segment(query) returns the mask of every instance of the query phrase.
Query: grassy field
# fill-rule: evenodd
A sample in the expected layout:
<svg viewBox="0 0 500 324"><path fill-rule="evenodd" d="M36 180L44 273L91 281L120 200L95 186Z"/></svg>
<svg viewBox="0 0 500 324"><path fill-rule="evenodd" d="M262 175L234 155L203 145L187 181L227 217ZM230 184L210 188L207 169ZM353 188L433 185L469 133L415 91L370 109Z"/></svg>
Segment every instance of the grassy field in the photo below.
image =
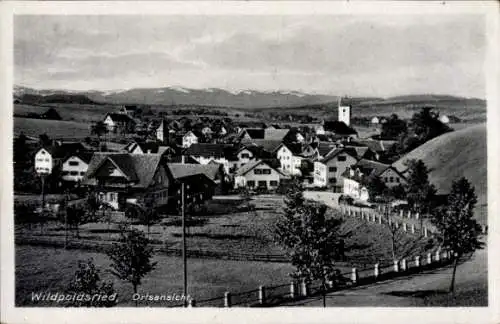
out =
<svg viewBox="0 0 500 324"><path fill-rule="evenodd" d="M94 105L72 104L50 104L38 105L18 104L14 104L14 114L22 115L26 115L29 113L35 113L39 114L44 112L51 108L55 108L63 120L67 121L88 122L102 120L107 112L114 112L118 110L118 107L107 105Z"/></svg>
<svg viewBox="0 0 500 324"><path fill-rule="evenodd" d="M28 246L17 246L16 251L16 306L58 306L47 302L43 304L31 301L31 292L64 292L67 288L72 277L77 268L78 260L85 260L92 258L101 271L103 280L112 280L118 294L119 306L133 306L134 302L130 299L133 293L132 285L115 279L108 271L110 263L109 259L105 254ZM288 274L293 269L290 265L277 263L245 262L214 260L203 260L189 259L188 264L188 289L190 295L198 300L211 298L224 295L224 291L238 292L257 289L260 284L268 285L290 281ZM182 258L157 256L153 259L158 263L155 269L144 279L142 284L139 288L139 293L160 294L182 294L183 278ZM169 302L144 302L138 304L142 306L169 307ZM222 306L222 298L218 305Z"/></svg>
<svg viewBox="0 0 500 324"><path fill-rule="evenodd" d="M17 135L23 132L29 136L38 137L38 135L45 133L52 138L61 138L65 137L74 138L84 138L90 135L90 124L86 123L70 121L59 121L35 119L23 118L14 117L14 134Z"/></svg>
<svg viewBox="0 0 500 324"><path fill-rule="evenodd" d="M404 169L404 161L411 159L422 159L430 170L430 181L438 188L439 192L449 192L453 180L455 180L461 177L465 177L474 185L478 198L478 202L476 206L476 217L482 224L486 224L487 218L487 155L486 124L481 124L468 127L440 136L428 142L407 154L405 157L395 163L396 168L400 169Z"/></svg>

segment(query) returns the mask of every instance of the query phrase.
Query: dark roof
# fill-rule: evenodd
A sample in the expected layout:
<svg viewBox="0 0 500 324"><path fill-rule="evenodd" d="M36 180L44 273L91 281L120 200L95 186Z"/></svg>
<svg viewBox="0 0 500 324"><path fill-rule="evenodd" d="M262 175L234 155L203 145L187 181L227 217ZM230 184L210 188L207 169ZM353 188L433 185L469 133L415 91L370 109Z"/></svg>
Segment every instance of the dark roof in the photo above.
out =
<svg viewBox="0 0 500 324"><path fill-rule="evenodd" d="M340 135L353 135L358 133L352 128L348 126L343 122L339 121L327 121L324 123L324 127L325 131L329 131Z"/></svg>
<svg viewBox="0 0 500 324"><path fill-rule="evenodd" d="M278 140L274 140L254 139L251 140L245 139L242 142L243 145L254 144L260 147L264 150L270 153L274 152L280 145L282 142Z"/></svg>
<svg viewBox="0 0 500 324"><path fill-rule="evenodd" d="M92 156L93 156L94 152L89 151L85 151L81 152L77 152L73 154L69 154L64 158L63 163L71 157L75 156L79 158L84 162L88 164L91 160Z"/></svg>
<svg viewBox="0 0 500 324"><path fill-rule="evenodd" d="M256 128L246 128L245 130L248 135L253 139L264 139L265 135L265 131L264 129Z"/></svg>
<svg viewBox="0 0 500 324"><path fill-rule="evenodd" d="M189 164L199 164L199 162L194 159L190 156L184 156L184 163ZM169 160L169 162L174 163L181 163L182 161L182 156L180 155L175 155L177 156L172 156Z"/></svg>
<svg viewBox="0 0 500 324"><path fill-rule="evenodd" d="M391 168L391 165L389 165L374 161L365 159L359 161L349 169L348 169L341 175L347 178L352 179L364 184L368 183L372 179L377 176L379 176L389 168ZM358 172L354 171L354 175L351 175L351 170L359 170L362 174L362 175Z"/></svg>
<svg viewBox="0 0 500 324"><path fill-rule="evenodd" d="M213 181L219 180L219 176L221 171L221 164L207 164L203 165L199 164L175 163L167 163L167 166L171 173L174 179L178 179L191 176L200 174L204 174L208 178Z"/></svg>
<svg viewBox="0 0 500 324"><path fill-rule="evenodd" d="M264 132L264 139L267 140L277 140L282 141L287 135L290 131L291 130L285 129L265 129Z"/></svg>
<svg viewBox="0 0 500 324"><path fill-rule="evenodd" d="M294 155L298 156L302 154L303 150L303 145L299 143L283 143L278 147L284 146L288 148L292 153Z"/></svg>
<svg viewBox="0 0 500 324"><path fill-rule="evenodd" d="M79 142L64 142L62 143L49 146L45 146L39 147L44 149L50 153L54 159L60 159L68 157L68 155L73 155L77 153L82 152L88 151L84 145L85 144L83 144Z"/></svg>
<svg viewBox="0 0 500 324"><path fill-rule="evenodd" d="M135 123L135 119L134 121L130 116L126 114L116 113L108 113L105 118L107 118L107 116L109 116L111 117L113 121L124 122L130 122Z"/></svg>
<svg viewBox="0 0 500 324"><path fill-rule="evenodd" d="M183 152L187 155L209 157L224 157L229 160L236 160L236 155L237 149L235 146L226 144L201 143L200 143L194 143Z"/></svg>
<svg viewBox="0 0 500 324"><path fill-rule="evenodd" d="M347 149L343 147L338 147L340 148L336 148L328 153L324 158L320 160L321 163L325 163L329 161L333 158L337 156L339 154L344 153L356 158L356 153L351 150Z"/></svg>
<svg viewBox="0 0 500 324"><path fill-rule="evenodd" d="M320 142L318 145L317 149L320 156L325 157L328 153L338 147L337 146L337 145L331 142Z"/></svg>
<svg viewBox="0 0 500 324"><path fill-rule="evenodd" d="M92 177L94 174L105 161L109 161L117 166L130 180L135 182L131 187L142 188L148 188L159 166L161 159L161 154L138 154L120 153L100 152L96 152L92 157L85 177L82 183L89 185L96 185L96 179Z"/></svg>
<svg viewBox="0 0 500 324"><path fill-rule="evenodd" d="M365 146L376 152L382 152L386 151L391 148L390 147L396 143L395 141L380 140L364 139L359 139L355 141L353 141L349 144L352 145Z"/></svg>

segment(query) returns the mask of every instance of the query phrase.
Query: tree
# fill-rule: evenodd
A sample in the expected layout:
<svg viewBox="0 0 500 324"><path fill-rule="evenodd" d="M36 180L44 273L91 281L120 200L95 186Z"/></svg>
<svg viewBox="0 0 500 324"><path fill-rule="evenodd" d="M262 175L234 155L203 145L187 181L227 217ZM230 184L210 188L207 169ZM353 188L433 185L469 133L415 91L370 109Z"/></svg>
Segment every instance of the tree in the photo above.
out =
<svg viewBox="0 0 500 324"><path fill-rule="evenodd" d="M448 197L447 204L438 208L432 216L432 221L436 226L440 234L441 246L452 252L453 265L453 269L450 287L450 292L454 293L456 270L459 260L465 255L483 247L483 244L478 238L481 232L481 228L474 218L474 209L477 199L474 188L467 179L462 177L452 183L451 191Z"/></svg>
<svg viewBox="0 0 500 324"><path fill-rule="evenodd" d="M422 144L436 137L452 130L450 127L442 123L439 119L439 114L433 112L431 107L423 107L421 110L413 115L410 122L410 129L412 134L419 140L420 144Z"/></svg>
<svg viewBox="0 0 500 324"><path fill-rule="evenodd" d="M108 133L108 129L106 124L102 121L98 121L98 122L91 126L91 133L92 135L96 135L98 137L99 147L100 149L101 145L101 136L106 134Z"/></svg>
<svg viewBox="0 0 500 324"><path fill-rule="evenodd" d="M39 143L43 146L47 146L51 145L51 140L49 136L45 133L39 135Z"/></svg>
<svg viewBox="0 0 500 324"><path fill-rule="evenodd" d="M387 194L388 193L388 189L386 185L379 176L374 176L368 183L367 188L369 193L369 197L372 202L377 197L381 197Z"/></svg>
<svg viewBox="0 0 500 324"><path fill-rule="evenodd" d="M114 243L107 252L108 257L112 260L111 269L111 273L121 280L125 280L132 284L134 293L137 293L137 289L140 284L143 277L154 269L157 263L151 260L153 252L148 240L142 232L135 229L125 232L124 230L121 234L121 238L120 243Z"/></svg>
<svg viewBox="0 0 500 324"><path fill-rule="evenodd" d="M406 135L408 128L406 122L398 117L398 115L394 114L392 114L390 118L383 124L382 123L382 128L380 137L386 139L396 139L402 135Z"/></svg>
<svg viewBox="0 0 500 324"><path fill-rule="evenodd" d="M66 208L66 219L67 225L75 231L76 231L76 237L79 238L79 226L88 222L89 221L89 217L87 217L86 209L82 206L69 206L67 207Z"/></svg>
<svg viewBox="0 0 500 324"><path fill-rule="evenodd" d="M309 282L313 280L322 280L323 305L326 306L326 280L333 277L335 273L334 262L341 258L344 250L343 237L339 234L341 222L340 218L326 218L326 205L304 201L302 190L299 180L293 180L285 198L286 207L283 214L278 219L274 228L275 241L283 247L291 258L292 265L297 269L291 276Z"/></svg>
<svg viewBox="0 0 500 324"><path fill-rule="evenodd" d="M408 160L406 164L408 168L408 174L407 179L408 181L406 194L409 205L412 206L413 210L421 213L425 212L429 212L434 203L436 194L436 188L430 183L428 174L429 174L428 168L422 160L416 160Z"/></svg>
<svg viewBox="0 0 500 324"><path fill-rule="evenodd" d="M91 216L90 219L93 221L97 220L96 219L96 214L99 209L101 204L96 193L94 192L90 192L87 197L85 203L85 207L87 211Z"/></svg>
<svg viewBox="0 0 500 324"><path fill-rule="evenodd" d="M387 205L384 215L384 220L383 224L384 224L389 234L389 237L391 241L391 254L393 260L397 260L399 256L399 245L403 238L403 234L400 229L392 219L391 214L392 212L389 205Z"/></svg>
<svg viewBox="0 0 500 324"><path fill-rule="evenodd" d="M76 300L70 302L69 306L78 307L111 307L117 304L116 295L112 282L102 282L100 276L100 272L94 264L92 259L85 261L80 260L78 263L78 269L75 273L70 283L69 292L77 295L82 294L84 296L77 297ZM94 298L97 294L98 298Z"/></svg>

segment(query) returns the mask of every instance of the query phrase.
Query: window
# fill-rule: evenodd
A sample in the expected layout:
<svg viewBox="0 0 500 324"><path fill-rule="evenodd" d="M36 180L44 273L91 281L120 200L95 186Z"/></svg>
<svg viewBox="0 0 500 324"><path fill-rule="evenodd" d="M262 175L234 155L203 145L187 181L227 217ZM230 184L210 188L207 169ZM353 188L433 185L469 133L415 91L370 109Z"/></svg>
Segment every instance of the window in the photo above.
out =
<svg viewBox="0 0 500 324"><path fill-rule="evenodd" d="M399 183L400 183L400 178L398 177L396 177L396 182Z"/></svg>
<svg viewBox="0 0 500 324"><path fill-rule="evenodd" d="M337 181L337 179L335 178L329 178L329 183L336 183Z"/></svg>
<svg viewBox="0 0 500 324"><path fill-rule="evenodd" d="M278 181L276 181L272 180L271 182L270 180L270 186L278 186Z"/></svg>
<svg viewBox="0 0 500 324"><path fill-rule="evenodd" d="M265 181L258 181L258 187L265 188L267 187L267 182Z"/></svg>
<svg viewBox="0 0 500 324"><path fill-rule="evenodd" d="M43 159L39 158L40 159L36 159L37 162L43 162Z"/></svg>
<svg viewBox="0 0 500 324"><path fill-rule="evenodd" d="M384 182L388 182L388 178L386 177L384 177Z"/></svg>
<svg viewBox="0 0 500 324"><path fill-rule="evenodd" d="M346 161L346 156L338 156L337 160L338 158L338 161Z"/></svg>
<svg viewBox="0 0 500 324"><path fill-rule="evenodd" d="M85 175L85 171L80 171L80 175L83 176Z"/></svg>
<svg viewBox="0 0 500 324"><path fill-rule="evenodd" d="M262 174L267 174L267 175L271 174L271 170L269 169L263 169L262 172Z"/></svg>
<svg viewBox="0 0 500 324"><path fill-rule="evenodd" d="M117 195L116 193L109 193L109 201L116 201Z"/></svg>
<svg viewBox="0 0 500 324"><path fill-rule="evenodd" d="M64 176L69 174L69 171L63 171L62 174ZM39 169L38 167L37 169Z"/></svg>
<svg viewBox="0 0 500 324"><path fill-rule="evenodd" d="M394 182L394 177L390 177L389 179L389 183L390 181L391 183Z"/></svg>
<svg viewBox="0 0 500 324"><path fill-rule="evenodd" d="M70 171L70 175L73 176L77 176L78 175L78 171Z"/></svg>
<svg viewBox="0 0 500 324"><path fill-rule="evenodd" d="M49 162L49 159L47 158L46 157L45 162Z"/></svg>
<svg viewBox="0 0 500 324"><path fill-rule="evenodd" d="M254 169L254 174L260 174L258 175L262 174L262 170L260 169Z"/></svg>
<svg viewBox="0 0 500 324"><path fill-rule="evenodd" d="M250 187L254 187L255 185L255 181L249 180L251 181L247 181L247 186Z"/></svg>
<svg viewBox="0 0 500 324"><path fill-rule="evenodd" d="M247 153L243 153L242 155L241 153L241 158L248 158L251 156Z"/></svg>
<svg viewBox="0 0 500 324"><path fill-rule="evenodd" d="M313 183L313 179L311 178L309 178L308 181L309 184L312 184Z"/></svg>
<svg viewBox="0 0 500 324"><path fill-rule="evenodd" d="M69 161L68 165L69 164L71 166L78 166L79 164L79 162L77 161Z"/></svg>
<svg viewBox="0 0 500 324"><path fill-rule="evenodd" d="M337 172L337 167L329 167L329 172Z"/></svg>

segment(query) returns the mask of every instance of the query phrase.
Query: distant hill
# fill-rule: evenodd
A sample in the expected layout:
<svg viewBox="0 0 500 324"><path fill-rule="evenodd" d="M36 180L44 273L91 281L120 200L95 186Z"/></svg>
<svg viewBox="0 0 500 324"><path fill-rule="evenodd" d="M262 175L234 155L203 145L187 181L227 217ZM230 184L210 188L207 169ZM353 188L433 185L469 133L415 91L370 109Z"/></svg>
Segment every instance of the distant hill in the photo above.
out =
<svg viewBox="0 0 500 324"><path fill-rule="evenodd" d="M426 165L430 168L430 180L437 188L439 193L448 193L451 187L452 181L464 176L474 185L478 199L476 210L476 217L484 224L487 219L487 157L486 124L484 123L442 135L426 143L409 153L404 157L393 164L400 171L405 170L404 162L410 159L422 159Z"/></svg>
<svg viewBox="0 0 500 324"><path fill-rule="evenodd" d="M422 94L420 95L412 95L396 96L384 99L366 100L360 102L358 106L364 107L375 106L398 105L410 105L414 104L425 105L441 105L447 103L462 103L465 105L474 106L481 105L486 106L486 101L482 99L474 98L468 98L446 95L442 95Z"/></svg>
<svg viewBox="0 0 500 324"><path fill-rule="evenodd" d="M24 104L36 105L43 104L59 103L78 104L92 104L96 105L101 104L88 98L88 96L81 94L52 94L43 96L36 94L24 94L14 97L18 102Z"/></svg>

